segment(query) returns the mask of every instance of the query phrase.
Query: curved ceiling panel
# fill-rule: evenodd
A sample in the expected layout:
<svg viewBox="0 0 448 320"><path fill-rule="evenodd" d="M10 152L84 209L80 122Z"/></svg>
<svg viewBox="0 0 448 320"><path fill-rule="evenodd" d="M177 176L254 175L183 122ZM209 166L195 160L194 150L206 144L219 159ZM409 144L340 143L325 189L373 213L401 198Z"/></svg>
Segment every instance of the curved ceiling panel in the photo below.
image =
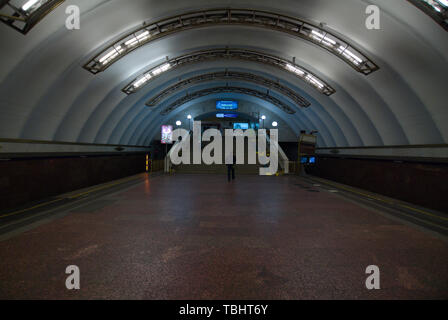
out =
<svg viewBox="0 0 448 320"><path fill-rule="evenodd" d="M258 8L262 11L282 13L286 16L300 17L341 39L346 39L382 68L366 77L319 45L285 32L266 32L265 28L236 24L212 26L174 33L150 42L124 56L104 71L94 76L82 69L82 65L94 54L124 35L138 28L139 21L156 21L191 11L206 11L223 5L221 0L159 1L151 0L117 1L98 0L82 1L67 1L34 27L27 35L23 36L6 26L0 26L0 35L8 47L0 53L0 137L91 142L146 141L151 128L160 124L160 111L167 101L173 101L186 93L184 89L173 92L158 104L154 112L144 104L163 90L189 77L230 69L277 80L311 103L311 107L298 109L296 114L288 116L291 126L320 130L325 145L352 145L433 144L448 142L448 110L446 106L445 87L448 68L448 41L445 30L423 12L405 0L304 0L300 1L286 0L269 1L261 0L226 1L225 5L231 7ZM261 52L295 62L335 89L336 93L330 96L323 95L288 70L254 62L230 59L205 61L172 69L153 79L133 95L125 95L121 89L146 72L166 62L166 57L177 57L201 50L211 50L225 47L234 47ZM81 30L68 31L65 27L65 6L74 4L81 6ZM379 5L382 11L380 30L366 30L365 25L365 9L368 4ZM274 90L280 101L291 103L287 94ZM253 82L253 88L263 92L266 87ZM227 81L231 87L241 81L234 79Z"/></svg>
<svg viewBox="0 0 448 320"><path fill-rule="evenodd" d="M293 123L296 123L297 128L301 128L305 127L311 130L318 130L326 137L326 141L330 141L334 143L346 144L347 142L343 132L338 125L333 119L323 116L317 116L315 112L311 109L298 109L296 115L288 115L270 103L258 98L254 98L244 94L238 93L222 93L212 95L218 99L230 98L233 96L247 99L252 98L259 105L263 105L265 109L269 110L283 117L287 116L290 122L289 126L293 127ZM125 132L115 135L124 139L119 141L133 141L128 139L132 136L137 138L136 142L147 137L140 136L145 128L159 122L164 117L161 112L179 99L184 99L186 92L180 92L169 99L150 112L144 112L147 110L142 110L132 119L128 119ZM223 83L219 84L213 83L208 83L195 86L190 89L193 92L210 89L220 85L226 85ZM181 110L187 106L195 105L199 101L207 100L207 97L202 97L186 103L179 108ZM287 103L287 99L280 95L276 98ZM252 89L257 90L263 89L253 84ZM207 110L215 109L215 106L213 102ZM123 123L117 126L123 126Z"/></svg>
<svg viewBox="0 0 448 320"><path fill-rule="evenodd" d="M126 99L122 101L111 111L104 110L104 114L110 113L110 115L104 123L99 128L97 122L100 117L91 117L87 123L91 124L87 127L83 128L82 132L85 134L95 129L95 141L104 141L102 142L114 141L121 136L120 129L123 123L132 123L142 118L146 114L150 114L151 110L142 106L147 99L156 94L168 86L177 83L178 79L171 79L173 80L156 87L148 92L141 91L136 95L132 95L127 98L133 101L125 104ZM303 95L312 102L313 107L303 111L308 114L314 114L323 119L327 119L323 122L332 122L336 123L332 127L333 132L338 132L338 128L345 127L344 132L340 134L347 137L348 140L335 140L341 145L350 145L349 141L356 145L362 145L362 140L359 132L353 127L351 121L339 107L330 100L325 102L325 107L321 106L321 102L318 100L324 97L313 90L309 89L311 93L317 96L317 100L311 95L299 88L293 85L287 79L279 78L296 92L298 92ZM216 68L210 69L184 70L184 77L192 77L206 73L214 72L217 70L222 70L223 65L217 65ZM265 77L270 76L253 69L247 69L251 66L244 63L244 68L240 67L234 69L244 73L259 74ZM109 108L110 104L104 101L98 108L99 110ZM89 136L84 135L79 138L81 141L92 140ZM111 135L111 128L117 128L116 134ZM178 92L180 97L186 92ZM116 97L116 90L111 96ZM138 116L134 112L140 112ZM335 133L336 138L340 135ZM109 137L116 137L109 140ZM131 104L135 106L130 108Z"/></svg>
<svg viewBox="0 0 448 320"><path fill-rule="evenodd" d="M79 102L75 102L76 106L74 105L71 112L67 114L65 118L68 120L61 125L59 131L58 129L57 139L62 139L64 140L73 138L69 136L72 132L79 132L72 129L73 125L77 124L72 120L81 116L87 115L86 110L88 106L88 100L99 98L103 95L98 92L102 88L108 88L104 84L104 79L99 79L98 81L94 81L102 85L90 85L89 90L94 92L87 92L80 97ZM98 105L99 102L93 102L92 105ZM106 80L110 80L114 79L109 76ZM58 93L59 93L59 90L53 90ZM50 104L46 103L43 105L46 106ZM79 124L83 123L82 121L78 121ZM79 116L74 115L79 112ZM28 130L30 126L26 126ZM71 91L74 89L70 87ZM69 94L71 92L66 92ZM60 97L55 99L60 99ZM38 130L41 132L41 129ZM69 80L65 80L65 82ZM72 80L75 81L75 79ZM81 128L78 129L81 130Z"/></svg>

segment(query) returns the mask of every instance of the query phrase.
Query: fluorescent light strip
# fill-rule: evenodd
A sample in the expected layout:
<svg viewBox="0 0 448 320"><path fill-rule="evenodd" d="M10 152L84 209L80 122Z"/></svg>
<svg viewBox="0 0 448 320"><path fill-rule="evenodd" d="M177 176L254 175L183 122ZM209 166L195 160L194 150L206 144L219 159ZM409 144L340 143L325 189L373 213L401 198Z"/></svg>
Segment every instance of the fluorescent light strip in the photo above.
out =
<svg viewBox="0 0 448 320"><path fill-rule="evenodd" d="M286 67L288 70L294 73L295 73L300 76L304 76L305 74L305 72L296 67L291 65L292 64L287 64Z"/></svg>
<svg viewBox="0 0 448 320"><path fill-rule="evenodd" d="M367 75L379 69L377 65L366 56L342 39L328 31L303 20L265 11L244 9L215 8L217 9L207 9L199 11L187 12L183 14L166 18L152 23L146 24L123 37L116 40L113 46L122 46L123 52L116 56L114 54L112 59L104 58L110 51L111 47L107 48L84 65L84 68L95 74L103 71L113 63L128 53L154 39L159 39L177 32L209 26L228 24L245 24L291 33L292 31L286 27L289 23L294 22L299 28L294 31L294 35L301 38L314 43L342 59L352 67L359 72ZM350 52L343 53L337 48L342 47L349 48ZM260 19L253 19L254 16Z"/></svg>
<svg viewBox="0 0 448 320"><path fill-rule="evenodd" d="M439 13L441 13L443 8L446 9L448 6L448 1L446 0L421 0L431 6L433 9Z"/></svg>
<svg viewBox="0 0 448 320"><path fill-rule="evenodd" d="M153 75L156 76L166 71L171 68L170 64L166 64L164 65L160 66L162 67L157 68L154 70L152 72Z"/></svg>
<svg viewBox="0 0 448 320"><path fill-rule="evenodd" d="M223 49L219 49L199 51L172 59L163 64L154 67L138 76L121 90L125 93L130 94L137 92L146 82L170 69L183 65L217 59L227 59L232 58L241 60L256 61L265 64L272 65L276 67L289 72L316 88L321 93L330 96L336 92L332 87L309 71L291 62L286 61L279 57L271 56L255 51L240 49L232 49L227 48ZM142 79L146 74L147 80Z"/></svg>
<svg viewBox="0 0 448 320"><path fill-rule="evenodd" d="M31 0L27 2L22 6L22 10L27 11L38 2L40 1L38 0Z"/></svg>
<svg viewBox="0 0 448 320"><path fill-rule="evenodd" d="M314 77L311 75L307 75L306 77L306 81L307 80L313 85L319 88L319 89L323 89L324 87L324 85Z"/></svg>
<svg viewBox="0 0 448 320"><path fill-rule="evenodd" d="M142 85L151 79L153 77L149 74L145 74L145 75L134 83L133 86L136 88L140 87Z"/></svg>
<svg viewBox="0 0 448 320"><path fill-rule="evenodd" d="M149 32L150 31L146 31L135 37L134 37L129 40L125 42L125 46L129 47L129 48L134 46L140 42L145 40L149 38L150 37Z"/></svg>
<svg viewBox="0 0 448 320"><path fill-rule="evenodd" d="M329 38L323 34L320 33L314 30L312 30L312 38L313 38L318 41L319 41L328 46L332 47L337 44L336 43L335 41Z"/></svg>
<svg viewBox="0 0 448 320"><path fill-rule="evenodd" d="M153 70L148 72L145 74L140 78L139 78L130 85L134 87L134 88L138 88L148 81L154 77L159 75L165 72L171 68L171 65L168 63L165 64Z"/></svg>
<svg viewBox="0 0 448 320"><path fill-rule="evenodd" d="M149 31L145 31L137 36L132 38L124 43L123 45L120 45L116 48L114 48L101 57L100 57L98 61L103 65L105 65L109 63L125 51L125 47L124 49L123 46L129 48L130 48L147 39L150 37Z"/></svg>
<svg viewBox="0 0 448 320"><path fill-rule="evenodd" d="M359 65L359 64L364 62L363 60L347 48L345 48L342 46L340 46L338 50L338 52L339 52L344 56L354 63L354 64Z"/></svg>
<svg viewBox="0 0 448 320"><path fill-rule="evenodd" d="M300 76L308 82L320 90L324 89L325 85L315 76L307 72L303 71L296 67L290 64L286 64L286 69Z"/></svg>
<svg viewBox="0 0 448 320"><path fill-rule="evenodd" d="M138 42L137 38L132 38L132 39L126 42L125 43L126 46L131 47L137 44Z"/></svg>
<svg viewBox="0 0 448 320"><path fill-rule="evenodd" d="M120 46L116 47L118 48L114 48L101 58L98 61L104 65L110 62L111 61L124 51L124 49Z"/></svg>

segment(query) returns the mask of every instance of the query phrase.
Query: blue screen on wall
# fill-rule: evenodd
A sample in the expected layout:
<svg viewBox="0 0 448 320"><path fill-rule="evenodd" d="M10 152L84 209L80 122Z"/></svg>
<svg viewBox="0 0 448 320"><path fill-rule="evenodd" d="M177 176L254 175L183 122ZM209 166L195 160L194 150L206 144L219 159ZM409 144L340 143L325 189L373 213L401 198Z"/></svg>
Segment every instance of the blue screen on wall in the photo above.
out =
<svg viewBox="0 0 448 320"><path fill-rule="evenodd" d="M238 103L237 101L225 100L220 100L216 102L216 108L219 110L237 110L238 108Z"/></svg>
<svg viewBox="0 0 448 320"><path fill-rule="evenodd" d="M312 156L310 157L301 157L301 163L304 164L316 164L316 157Z"/></svg>
<svg viewBox="0 0 448 320"><path fill-rule="evenodd" d="M234 130L240 129L245 130L249 129L249 124L247 123L234 123Z"/></svg>

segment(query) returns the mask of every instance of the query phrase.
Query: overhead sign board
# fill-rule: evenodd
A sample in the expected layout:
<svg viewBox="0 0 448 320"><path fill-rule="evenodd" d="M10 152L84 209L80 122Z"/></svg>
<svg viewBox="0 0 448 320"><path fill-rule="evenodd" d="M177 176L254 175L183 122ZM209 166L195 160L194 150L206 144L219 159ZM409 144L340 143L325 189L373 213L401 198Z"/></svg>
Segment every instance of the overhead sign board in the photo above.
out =
<svg viewBox="0 0 448 320"><path fill-rule="evenodd" d="M232 113L217 113L216 116L218 118L238 118L238 114Z"/></svg>
<svg viewBox="0 0 448 320"><path fill-rule="evenodd" d="M216 102L216 108L219 110L237 110L238 108L238 103L237 101L227 100L220 100Z"/></svg>

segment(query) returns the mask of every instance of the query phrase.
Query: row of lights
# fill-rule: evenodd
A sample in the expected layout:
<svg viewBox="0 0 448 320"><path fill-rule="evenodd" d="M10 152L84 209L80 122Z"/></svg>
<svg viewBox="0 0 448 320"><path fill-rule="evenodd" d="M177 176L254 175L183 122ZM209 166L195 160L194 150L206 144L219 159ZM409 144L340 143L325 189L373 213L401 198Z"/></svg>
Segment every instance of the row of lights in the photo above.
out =
<svg viewBox="0 0 448 320"><path fill-rule="evenodd" d="M320 79L315 75L293 64L287 63L284 67L286 70L298 76L308 83L316 88L321 92L324 92L327 85ZM169 70L173 67L169 62L156 67L152 70L146 72L138 77L129 85L133 92L137 90L153 78L160 75L165 72ZM113 49L99 60L101 64L106 64L124 51L124 49L120 46ZM354 64L358 65L362 62L359 58L350 51L342 47L339 49L340 53L350 59L352 59ZM122 90L126 92L126 87Z"/></svg>
<svg viewBox="0 0 448 320"><path fill-rule="evenodd" d="M273 127L278 127L278 123L277 121L273 121L272 124ZM264 126L264 121L266 120L266 116L264 115L262 115L261 118L262 121L263 119L263 128Z"/></svg>
<svg viewBox="0 0 448 320"><path fill-rule="evenodd" d="M171 64L170 63L166 63L161 66L154 69L144 74L133 83L132 86L136 89L137 89L154 77L155 77L165 72L171 68Z"/></svg>
<svg viewBox="0 0 448 320"><path fill-rule="evenodd" d="M28 11L28 10L39 2L39 0L31 0L27 1L22 7L23 12L24 11Z"/></svg>
<svg viewBox="0 0 448 320"><path fill-rule="evenodd" d="M273 123L272 121L272 126L274 127L278 127L278 122L274 121ZM176 123L177 126L181 126L182 124L183 123L179 120L177 120ZM266 120L266 116L263 115L261 118L263 121ZM193 116L189 115L187 117L188 120L191 120Z"/></svg>
<svg viewBox="0 0 448 320"><path fill-rule="evenodd" d="M311 41L328 50L337 56L341 57L359 72L368 74L379 69L374 63L355 48L350 45L337 36L317 26L309 24L302 20L285 16L278 14L255 10L235 9L208 9L208 10L197 12L186 12L185 14L161 20L156 23L146 24L129 34L121 38L105 49L87 64L87 69L95 73L102 71L115 61L122 55L126 54L154 39L163 37L171 33L184 30L185 25L191 28L197 28L201 27L201 19L206 25L213 24L214 17L224 17L232 21L231 16L235 11L235 16L244 17L244 19L249 19L256 26L263 26L271 28L270 23L263 23L260 25L255 22L257 16L262 20L267 19L278 26L291 24L299 26L298 35L302 38ZM448 2L448 0L421 0L432 4L436 10L441 6ZM304 78L319 88L319 83L312 81L317 77L306 78L308 72L306 72ZM284 27L279 28L289 33L289 28ZM89 66L92 62L94 66Z"/></svg>
<svg viewBox="0 0 448 320"><path fill-rule="evenodd" d="M176 120L176 125L179 126L183 125L182 124L182 123L179 119L177 122ZM187 118L190 122L192 120L192 116L190 115L188 115Z"/></svg>
<svg viewBox="0 0 448 320"><path fill-rule="evenodd" d="M427 3L432 7L438 12L441 13L445 8L445 11L448 7L448 0L422 0Z"/></svg>
<svg viewBox="0 0 448 320"><path fill-rule="evenodd" d="M318 41L326 46L330 47L331 48L336 48L337 46L337 52L341 55L342 55L346 58L351 62L357 66L361 65L360 64L365 62L362 57L359 56L355 53L348 49L348 45L342 45L338 44L335 40L331 39L327 34L322 33L315 30L311 30L313 31L309 34L311 38Z"/></svg>

